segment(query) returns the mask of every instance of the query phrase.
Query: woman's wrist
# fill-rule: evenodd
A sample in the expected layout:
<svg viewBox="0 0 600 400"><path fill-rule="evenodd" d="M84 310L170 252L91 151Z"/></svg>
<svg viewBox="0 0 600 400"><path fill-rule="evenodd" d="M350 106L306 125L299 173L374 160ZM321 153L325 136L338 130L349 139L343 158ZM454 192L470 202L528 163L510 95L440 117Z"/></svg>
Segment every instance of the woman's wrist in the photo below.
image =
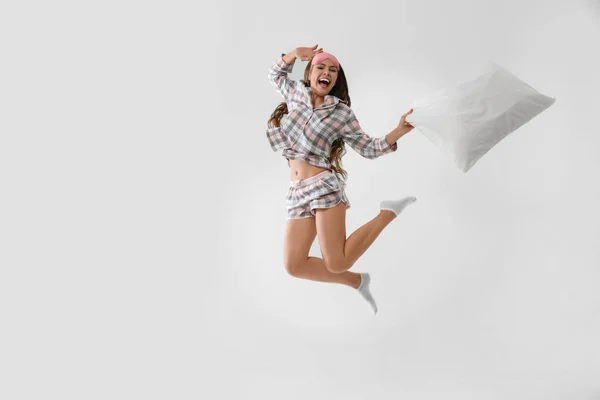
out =
<svg viewBox="0 0 600 400"><path fill-rule="evenodd" d="M297 57L296 56L296 50L294 50L286 54L283 54L282 52L283 61L287 63L287 64L291 64L294 63Z"/></svg>
<svg viewBox="0 0 600 400"><path fill-rule="evenodd" d="M388 144L392 145L398 141L404 134L400 129L401 128L397 127L389 133L386 137Z"/></svg>

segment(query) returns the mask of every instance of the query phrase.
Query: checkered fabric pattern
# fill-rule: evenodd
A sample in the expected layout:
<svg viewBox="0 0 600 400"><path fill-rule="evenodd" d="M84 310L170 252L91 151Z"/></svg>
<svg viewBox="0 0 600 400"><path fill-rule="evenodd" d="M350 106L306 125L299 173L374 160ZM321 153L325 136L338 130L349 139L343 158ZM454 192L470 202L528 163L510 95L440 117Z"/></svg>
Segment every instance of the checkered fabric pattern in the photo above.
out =
<svg viewBox="0 0 600 400"><path fill-rule="evenodd" d="M331 208L337 205L342 201L346 204L347 209L351 207L350 203L346 195L343 184L336 174L332 173L314 182L298 187L290 186L286 195L285 201L288 215L288 219L297 219L313 217L316 215L316 209L321 208Z"/></svg>
<svg viewBox="0 0 600 400"><path fill-rule="evenodd" d="M327 169L332 168L329 160L332 143L340 137L359 154L368 159L374 159L397 150L397 142L390 146L385 137L375 138L368 136L362 129L352 109L342 100L335 96L329 95L325 96L324 104L314 109L311 96L312 90L301 82L290 79L288 75L293 69L294 63L288 65L281 56L269 69L268 78L287 104L289 113L282 118L280 127L267 129L266 134L273 151L282 150L282 155L287 159L301 159L310 164Z"/></svg>

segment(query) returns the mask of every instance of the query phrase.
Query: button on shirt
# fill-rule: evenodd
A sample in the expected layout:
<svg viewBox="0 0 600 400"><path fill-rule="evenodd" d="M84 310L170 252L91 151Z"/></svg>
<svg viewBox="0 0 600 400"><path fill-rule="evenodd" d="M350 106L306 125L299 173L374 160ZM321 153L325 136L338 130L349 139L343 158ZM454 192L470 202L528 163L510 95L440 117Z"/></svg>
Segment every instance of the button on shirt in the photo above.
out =
<svg viewBox="0 0 600 400"><path fill-rule="evenodd" d="M390 146L385 137L375 138L368 136L361 128L356 116L346 102L333 95L325 95L324 104L313 109L312 96L312 89L301 82L289 79L288 75L292 70L295 63L287 64L281 56L270 68L268 76L270 81L286 102L288 109L288 114L283 116L280 122L280 127L268 128L266 134L273 151L283 150L282 155L287 159L301 159L314 166L331 169L330 157L331 147L334 141L340 138L362 156L368 159L373 159L397 150L397 142Z"/></svg>

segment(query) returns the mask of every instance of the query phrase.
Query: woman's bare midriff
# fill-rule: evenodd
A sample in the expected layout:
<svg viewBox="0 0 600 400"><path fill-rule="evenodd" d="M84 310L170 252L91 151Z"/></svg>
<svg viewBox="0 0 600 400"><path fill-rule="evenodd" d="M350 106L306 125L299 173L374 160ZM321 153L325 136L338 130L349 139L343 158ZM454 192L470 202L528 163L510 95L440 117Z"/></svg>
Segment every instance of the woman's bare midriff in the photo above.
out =
<svg viewBox="0 0 600 400"><path fill-rule="evenodd" d="M319 173L328 170L325 168L323 168L312 165L302 160L289 160L290 170L290 180L294 181L300 179L306 179L313 176L317 175Z"/></svg>

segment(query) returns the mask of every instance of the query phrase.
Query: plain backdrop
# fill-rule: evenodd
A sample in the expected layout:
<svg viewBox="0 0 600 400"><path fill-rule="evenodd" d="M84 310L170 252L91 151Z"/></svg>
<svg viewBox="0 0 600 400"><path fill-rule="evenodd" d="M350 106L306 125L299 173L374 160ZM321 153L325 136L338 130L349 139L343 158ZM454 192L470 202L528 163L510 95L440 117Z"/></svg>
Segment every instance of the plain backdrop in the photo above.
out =
<svg viewBox="0 0 600 400"><path fill-rule="evenodd" d="M82 1L3 1L0 12L0 399L37 399L429 399L600 400L600 170L598 117L600 109L600 2L591 0L327 1ZM347 75L353 109L367 134L379 138L393 129L415 99L468 77L469 67L492 59L544 94L557 98L553 106L503 140L464 175L416 129L399 140L397 152L372 161L362 158L349 147L343 162L348 174L347 234L377 215L380 200L415 195L419 200L388 227L351 270L370 272L379 312L374 318L366 302L351 288L291 278L283 266L284 200L290 177L286 160L270 148L265 133L270 114L282 100L267 79L268 69L282 53L317 44L338 57ZM297 60L292 78L301 79L305 63ZM317 239L310 254L320 255Z"/></svg>

